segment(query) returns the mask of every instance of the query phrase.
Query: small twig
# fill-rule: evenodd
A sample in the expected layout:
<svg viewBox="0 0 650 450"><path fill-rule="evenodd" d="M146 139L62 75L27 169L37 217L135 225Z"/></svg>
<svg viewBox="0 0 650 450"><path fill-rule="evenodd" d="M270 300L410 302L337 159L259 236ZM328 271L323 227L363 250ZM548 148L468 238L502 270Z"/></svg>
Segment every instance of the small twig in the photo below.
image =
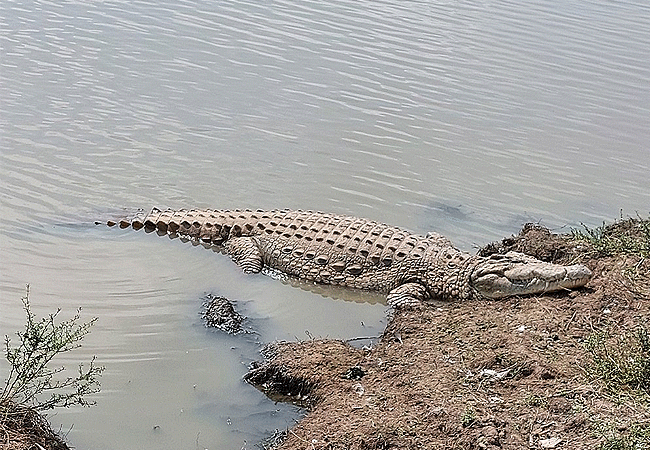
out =
<svg viewBox="0 0 650 450"><path fill-rule="evenodd" d="M568 328L575 318L577 314L577 310L575 310L572 316L569 321L568 321L564 327L564 330L567 331L568 329Z"/></svg>
<svg viewBox="0 0 650 450"><path fill-rule="evenodd" d="M362 340L366 340L379 339L379 336L370 336L366 337L356 337L344 340L346 341L344 342L350 342Z"/></svg>
<svg viewBox="0 0 650 450"><path fill-rule="evenodd" d="M313 442L311 442L303 438L302 438L296 434L291 429L287 430L295 437L301 441L307 444L309 444L312 450L316 450L315 449Z"/></svg>

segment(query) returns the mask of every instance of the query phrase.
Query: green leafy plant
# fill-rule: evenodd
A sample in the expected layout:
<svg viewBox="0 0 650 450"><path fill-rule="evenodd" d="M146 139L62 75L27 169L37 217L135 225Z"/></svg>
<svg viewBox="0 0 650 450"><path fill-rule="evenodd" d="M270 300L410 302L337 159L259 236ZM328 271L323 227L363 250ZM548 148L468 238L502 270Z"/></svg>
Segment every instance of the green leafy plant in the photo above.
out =
<svg viewBox="0 0 650 450"><path fill-rule="evenodd" d="M461 416L460 421L461 421L461 425L465 428L472 425L476 420L476 414L473 408L468 406L465 410Z"/></svg>
<svg viewBox="0 0 650 450"><path fill-rule="evenodd" d="M12 348L10 336L5 336L5 353L11 368L0 395L0 406L15 405L23 405L39 411L74 405L90 406L95 403L87 400L85 396L99 391L99 379L105 367L96 366L94 356L87 367L80 363L77 376L60 377L65 367L50 368L50 364L55 356L79 347L82 339L86 336L97 319L93 318L88 322L80 323L80 309L71 319L55 322L61 310L39 319L31 312L29 300L29 285L22 301L26 316L25 330L16 333L21 344Z"/></svg>

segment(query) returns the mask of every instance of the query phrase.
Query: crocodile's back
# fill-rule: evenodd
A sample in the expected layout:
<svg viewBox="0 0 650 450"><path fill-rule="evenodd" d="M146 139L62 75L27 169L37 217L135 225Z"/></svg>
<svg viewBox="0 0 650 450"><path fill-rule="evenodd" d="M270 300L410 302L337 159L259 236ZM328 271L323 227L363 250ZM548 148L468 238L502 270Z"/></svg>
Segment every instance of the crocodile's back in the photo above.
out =
<svg viewBox="0 0 650 450"><path fill-rule="evenodd" d="M135 228L156 229L161 233L190 237L206 244L221 246L244 268L249 253L259 256L262 265L300 279L320 283L340 285L386 292L410 278L421 278L426 270L424 256L431 245L445 245L448 241L441 237L439 242L435 239L411 234L402 229L366 219L311 211L289 210L256 211L246 210L172 210L162 211L155 209L143 219L119 223L123 227L131 225Z"/></svg>

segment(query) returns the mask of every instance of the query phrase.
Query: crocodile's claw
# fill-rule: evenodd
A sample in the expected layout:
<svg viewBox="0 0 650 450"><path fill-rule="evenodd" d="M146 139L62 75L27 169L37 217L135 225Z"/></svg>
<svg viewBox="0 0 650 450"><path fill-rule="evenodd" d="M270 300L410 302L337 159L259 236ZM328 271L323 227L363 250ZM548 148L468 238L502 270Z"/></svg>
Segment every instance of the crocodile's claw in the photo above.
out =
<svg viewBox="0 0 650 450"><path fill-rule="evenodd" d="M566 266L540 261L533 257L518 252L510 252L479 259L470 277L471 284L480 296L493 299L517 295L538 294L565 289L571 289L583 286L588 282L592 274L586 266L577 264Z"/></svg>

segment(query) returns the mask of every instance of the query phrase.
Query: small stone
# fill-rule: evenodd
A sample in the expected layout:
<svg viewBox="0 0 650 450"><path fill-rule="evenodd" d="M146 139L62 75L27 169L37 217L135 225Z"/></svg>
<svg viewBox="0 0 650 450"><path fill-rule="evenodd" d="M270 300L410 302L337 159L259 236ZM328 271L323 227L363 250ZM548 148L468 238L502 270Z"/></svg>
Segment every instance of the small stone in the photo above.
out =
<svg viewBox="0 0 650 450"><path fill-rule="evenodd" d="M358 380L364 377L366 373L365 371L362 367L358 366L354 366L349 369L346 372L343 376L344 378L352 380Z"/></svg>

